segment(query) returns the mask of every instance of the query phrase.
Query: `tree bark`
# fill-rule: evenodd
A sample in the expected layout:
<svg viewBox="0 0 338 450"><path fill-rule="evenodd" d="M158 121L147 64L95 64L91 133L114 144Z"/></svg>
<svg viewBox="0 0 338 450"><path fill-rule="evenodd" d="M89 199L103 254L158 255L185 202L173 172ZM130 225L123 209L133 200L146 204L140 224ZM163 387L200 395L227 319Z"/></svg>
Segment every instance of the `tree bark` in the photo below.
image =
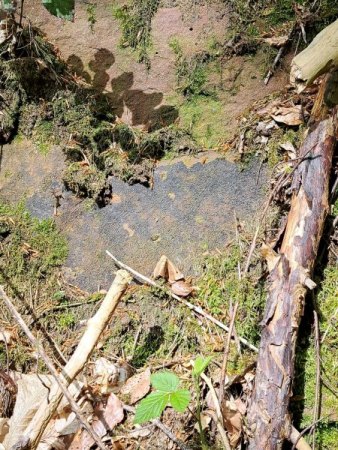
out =
<svg viewBox="0 0 338 450"><path fill-rule="evenodd" d="M323 82L314 107L312 119L313 124L300 150L300 157L305 158L295 172L293 183L293 195L286 229L280 252L270 276L270 284L264 318L262 322L262 331L253 396L248 415L249 427L252 433L248 448L252 450L271 450L281 448L284 439L288 439L291 431L291 421L288 411L289 398L292 394L291 388L294 371L295 347L307 289L315 286L310 278L312 273L329 205L329 179L337 130L337 110L329 112L322 104L323 94L326 83Z"/></svg>

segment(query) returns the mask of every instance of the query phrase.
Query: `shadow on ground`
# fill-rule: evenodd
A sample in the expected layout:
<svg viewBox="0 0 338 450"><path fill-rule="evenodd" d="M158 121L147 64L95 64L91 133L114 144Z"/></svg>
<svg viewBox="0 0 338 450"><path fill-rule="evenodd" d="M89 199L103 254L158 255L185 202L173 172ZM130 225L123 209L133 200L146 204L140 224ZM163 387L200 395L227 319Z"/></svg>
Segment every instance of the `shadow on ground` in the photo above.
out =
<svg viewBox="0 0 338 450"><path fill-rule="evenodd" d="M132 89L134 81L134 76L133 72L126 72L113 79L109 83L109 78L108 70L115 62L115 58L112 52L105 48L101 48L96 51L93 59L89 63L89 67L94 75L85 70L84 65L80 57L74 54L70 55L67 60L67 63L76 75L83 78L87 83L91 84L98 93L104 95L116 116L119 117L125 116L127 123L134 126L141 125L145 125L149 129L153 129L159 127L167 126L174 122L178 117L178 110L174 106L162 104L163 98L163 93L159 92L147 93L138 89ZM111 89L107 91L108 82Z"/></svg>

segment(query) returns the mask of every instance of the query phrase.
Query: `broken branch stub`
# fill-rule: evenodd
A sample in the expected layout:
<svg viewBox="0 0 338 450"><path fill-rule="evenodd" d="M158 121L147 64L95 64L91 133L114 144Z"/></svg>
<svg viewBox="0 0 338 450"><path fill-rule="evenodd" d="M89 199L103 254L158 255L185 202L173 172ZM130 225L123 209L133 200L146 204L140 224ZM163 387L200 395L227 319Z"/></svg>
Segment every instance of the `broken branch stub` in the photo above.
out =
<svg viewBox="0 0 338 450"><path fill-rule="evenodd" d="M262 331L253 396L248 415L248 421L252 434L249 440L249 450L274 450L280 447L284 439L290 439L291 423L288 411L289 400L292 393L291 388L294 372L295 349L298 330L303 311L307 287L313 286L310 280L323 230L325 220L329 207L329 179L337 130L337 111L333 111L330 117L323 118L314 117L315 123L309 132L300 150L300 156L305 158L295 172L293 183L293 195L285 233L280 252L280 258L270 274L270 284L262 326ZM323 82L317 99L322 99L322 92L325 86Z"/></svg>
<svg viewBox="0 0 338 450"><path fill-rule="evenodd" d="M291 65L290 79L291 83L295 85L296 89L300 93L308 86L319 76L327 72L333 67L338 67L338 19L320 32L313 40L309 46L293 58Z"/></svg>
<svg viewBox="0 0 338 450"><path fill-rule="evenodd" d="M88 320L86 329L75 351L70 359L63 369L60 377L64 384L68 386L83 368L90 356L100 338L101 334L109 322L117 307L119 302L132 279L128 272L124 270L118 270L115 278L110 288L97 312L92 318ZM54 414L63 396L63 392L56 383L51 388L47 399L43 401L24 433L23 437L11 448L14 449L35 449L39 442L43 433Z"/></svg>

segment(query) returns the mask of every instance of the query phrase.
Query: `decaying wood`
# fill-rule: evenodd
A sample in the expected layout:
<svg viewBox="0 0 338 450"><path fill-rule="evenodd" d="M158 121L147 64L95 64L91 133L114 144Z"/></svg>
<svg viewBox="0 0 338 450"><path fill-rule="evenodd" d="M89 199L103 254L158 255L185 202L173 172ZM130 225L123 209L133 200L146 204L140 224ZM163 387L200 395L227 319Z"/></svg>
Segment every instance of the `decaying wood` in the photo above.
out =
<svg viewBox="0 0 338 450"><path fill-rule="evenodd" d="M291 66L290 80L294 84L299 92L303 91L308 86L320 75L330 70L330 68L338 66L338 20L336 20L317 35L309 46L297 55L293 60Z"/></svg>
<svg viewBox="0 0 338 450"><path fill-rule="evenodd" d="M87 327L73 355L63 369L60 377L64 385L68 386L83 368L99 340L101 334L106 327L127 287L131 280L129 273L123 270L119 270L109 290L95 315L87 321ZM49 397L40 406L19 442L13 446L13 449L35 449L45 429L55 412L64 394L57 383L51 387Z"/></svg>
<svg viewBox="0 0 338 450"><path fill-rule="evenodd" d="M67 399L73 411L76 415L82 425L93 439L101 450L106 450L106 447L102 444L101 439L89 424L87 420L83 415L72 395L68 389L61 380L61 379L52 361L45 352L43 348L39 344L37 340L28 327L20 314L16 309L13 303L4 291L2 286L0 286L0 296L4 301L10 311L12 316L27 336L31 343L45 363L56 381L63 394ZM7 441L6 445L11 445Z"/></svg>
<svg viewBox="0 0 338 450"><path fill-rule="evenodd" d="M312 127L300 149L300 156L309 155L295 171L293 183L293 195L285 233L280 251L280 255L270 275L270 285L264 317L262 323L262 331L253 396L248 415L248 420L252 435L249 440L249 450L269 450L281 448L283 440L290 438L291 424L288 407L294 370L295 347L298 329L304 306L304 301L307 288L314 288L311 277L325 220L329 207L329 178L337 129L337 110L323 118L323 108L320 116L315 115ZM318 98L322 98L322 92L325 88L325 83L322 84ZM320 110L317 104L314 111Z"/></svg>

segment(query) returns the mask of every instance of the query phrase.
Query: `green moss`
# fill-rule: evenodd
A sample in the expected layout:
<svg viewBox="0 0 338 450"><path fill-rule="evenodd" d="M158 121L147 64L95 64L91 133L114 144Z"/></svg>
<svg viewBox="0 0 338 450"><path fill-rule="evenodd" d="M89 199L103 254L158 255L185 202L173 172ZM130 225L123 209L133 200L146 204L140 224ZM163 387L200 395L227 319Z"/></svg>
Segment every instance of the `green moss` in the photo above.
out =
<svg viewBox="0 0 338 450"><path fill-rule="evenodd" d="M225 123L226 119L223 112L224 107L220 101L212 97L196 96L185 102L180 106L179 110L181 123L183 127L190 131L197 144L206 148L212 148L216 147L226 140L227 136L225 130Z"/></svg>
<svg viewBox="0 0 338 450"><path fill-rule="evenodd" d="M38 149L41 154L46 155L55 141L54 136L54 127L51 121L42 120L35 125L33 137L34 142Z"/></svg>
<svg viewBox="0 0 338 450"><path fill-rule="evenodd" d="M177 90L187 97L202 95L208 95L208 93L205 86L207 81L207 69L206 64L209 59L210 61L210 55L205 53L196 54L192 57L188 57L184 55L179 39L175 38L170 41L169 45L175 54L176 58L176 63L175 61L176 68Z"/></svg>
<svg viewBox="0 0 338 450"><path fill-rule="evenodd" d="M32 322L32 311L36 314L50 304L54 293L60 290L58 283L59 269L64 262L68 252L66 240L57 230L53 221L49 219L41 220L32 218L25 208L23 202L11 206L0 201L0 283L11 298L19 311L32 326L36 325L35 321ZM24 335L20 337L15 345L9 347L9 357L12 364L19 370L24 370L34 357L31 352L27 352L27 346ZM5 325L12 324L12 318L7 310L3 307L1 319ZM0 356L2 363L6 359L4 347L0 347ZM45 324L50 327L52 320Z"/></svg>
<svg viewBox="0 0 338 450"><path fill-rule="evenodd" d="M61 331L65 329L67 329L73 326L76 322L76 320L75 315L71 312L64 312L58 316L58 325Z"/></svg>
<svg viewBox="0 0 338 450"><path fill-rule="evenodd" d="M53 274L56 268L60 266L64 261L67 255L67 245L65 240L56 229L54 222L50 219L39 220L32 218L26 210L22 202L13 206L0 202L0 219L1 233L5 235L6 252L2 253L0 263L0 280L1 284L7 284L11 279L15 286L16 290L21 293L25 293L27 282L32 279L37 280L44 280Z"/></svg>
<svg viewBox="0 0 338 450"><path fill-rule="evenodd" d="M332 206L332 214L333 216L337 216L338 214L338 198Z"/></svg>
<svg viewBox="0 0 338 450"><path fill-rule="evenodd" d="M239 279L238 272L238 264L242 262L241 254L237 245L232 245L222 254L218 254L207 256L202 266L203 272L198 282L198 296L197 300L212 314L228 322L230 315L229 310L231 301L233 305L238 301L239 304L236 321L236 327L239 334L254 343L258 341L259 337L259 323L264 305L265 299L265 292L262 285L256 281L254 275L252 275Z"/></svg>
<svg viewBox="0 0 338 450"><path fill-rule="evenodd" d="M321 386L321 415L323 419L318 426L316 433L316 442L320 449L327 450L334 448L331 444L337 441L337 422L338 400L330 388L338 376L338 369L336 355L337 351L338 331L336 327L338 306L338 266L330 266L325 269L323 280L318 291L316 301L319 312L319 322L321 341L320 351L321 357L321 372L323 379ZM301 337L296 354L296 373L294 391L296 400L292 402L293 411L301 429L306 427L313 422L313 410L315 405L316 387L316 359L313 333L307 339L305 330Z"/></svg>
<svg viewBox="0 0 338 450"><path fill-rule="evenodd" d="M126 4L121 7L113 7L113 15L120 23L122 34L121 45L130 47L138 52L138 61L144 63L149 70L150 66L150 59L148 54L152 44L151 35L151 26L152 20L158 9L160 1L158 0L132 0L127 4Z"/></svg>
<svg viewBox="0 0 338 450"><path fill-rule="evenodd" d="M84 165L80 163L74 162L67 166L63 174L63 180L67 188L71 190L80 197L90 197L97 201L105 189L106 183L106 179L105 174L97 170L95 166Z"/></svg>

